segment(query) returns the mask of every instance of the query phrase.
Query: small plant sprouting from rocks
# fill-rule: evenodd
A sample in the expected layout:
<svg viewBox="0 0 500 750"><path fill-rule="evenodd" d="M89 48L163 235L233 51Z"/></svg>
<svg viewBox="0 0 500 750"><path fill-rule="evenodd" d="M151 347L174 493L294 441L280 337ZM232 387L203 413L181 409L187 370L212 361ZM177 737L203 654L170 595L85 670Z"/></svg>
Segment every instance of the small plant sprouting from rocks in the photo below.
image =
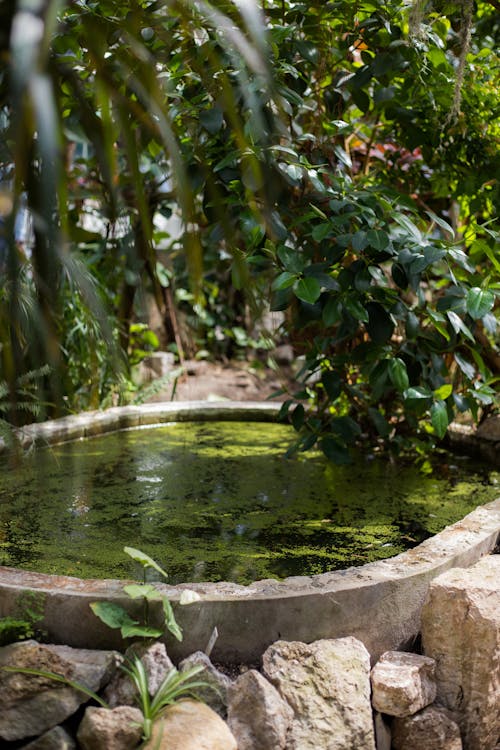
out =
<svg viewBox="0 0 500 750"><path fill-rule="evenodd" d="M158 638L164 635L165 631L169 631L178 641L182 641L182 631L176 620L171 604L167 596L156 589L154 585L146 582L146 574L148 569L153 569L166 579L168 574L151 558L146 554L132 547L125 547L124 552L143 567L144 575L142 583L125 585L123 591L133 600L142 598L144 603L143 624L131 617L122 606L112 602L101 601L91 603L91 609L105 624L112 628L119 628L123 638L135 637L150 638ZM149 626L149 602L160 602L163 610L164 623L162 629ZM193 601L198 596L193 592L184 592L184 602Z"/></svg>
<svg viewBox="0 0 500 750"><path fill-rule="evenodd" d="M203 665L197 665L180 673L174 666L167 674L152 697L149 692L147 671L141 659L135 654L120 668L129 676L137 691L137 700L144 717L143 728L143 740L148 740L151 736L153 724L167 706L171 705L181 698L188 696L196 698L196 689L211 687L206 681L192 679L203 670Z"/></svg>

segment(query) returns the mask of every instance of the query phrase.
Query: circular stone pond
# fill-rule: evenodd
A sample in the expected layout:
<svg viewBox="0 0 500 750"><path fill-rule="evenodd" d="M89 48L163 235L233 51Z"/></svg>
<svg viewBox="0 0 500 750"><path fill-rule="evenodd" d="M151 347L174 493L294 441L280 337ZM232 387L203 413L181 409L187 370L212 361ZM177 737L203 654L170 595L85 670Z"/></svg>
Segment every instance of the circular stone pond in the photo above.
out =
<svg viewBox="0 0 500 750"><path fill-rule="evenodd" d="M37 596L44 609L39 626L52 642L91 648L123 647L119 633L106 627L92 612L89 603L100 599L119 603L140 619L143 606L124 595L122 576L136 576L139 572L127 567L123 545L141 548L169 570L169 584L154 584L170 598L185 636L182 643L168 641L171 658L180 658L206 646L217 627L213 658L228 662L257 660L269 644L279 639L307 641L351 635L361 639L375 660L383 651L407 647L418 634L420 610L431 579L452 567L468 567L495 548L500 535L500 502L497 472L474 461L451 457L430 477L414 469L361 458L348 467L334 467L313 454L288 460L284 454L293 434L275 423L280 404L186 402L115 408L23 427L17 438L29 455L18 474L13 473L4 450L0 494L0 617L21 615L26 593ZM162 609L151 604L151 625L162 621ZM197 592L187 605L180 604L184 588Z"/></svg>
<svg viewBox="0 0 500 750"><path fill-rule="evenodd" d="M349 466L335 466L317 452L285 457L295 435L292 428L281 424L232 421L193 421L124 430L45 447L40 446L15 465L5 456L0 456L0 565L84 578L130 578L140 573L123 553L124 546L135 546L148 553L168 572L171 583L191 581L231 581L246 584L258 579L310 575L361 565L396 555L422 542L498 495L499 474L490 467L455 457L445 457L430 475L415 466L359 457Z"/></svg>

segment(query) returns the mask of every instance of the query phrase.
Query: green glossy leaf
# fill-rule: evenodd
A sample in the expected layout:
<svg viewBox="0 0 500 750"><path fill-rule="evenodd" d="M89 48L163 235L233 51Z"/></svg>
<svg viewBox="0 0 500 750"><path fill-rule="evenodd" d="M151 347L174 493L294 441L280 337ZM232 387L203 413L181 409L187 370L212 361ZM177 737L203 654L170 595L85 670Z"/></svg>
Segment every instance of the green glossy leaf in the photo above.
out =
<svg viewBox="0 0 500 750"><path fill-rule="evenodd" d="M90 603L90 608L99 619L111 628L120 628L127 626L138 625L137 621L131 618L124 608L115 603L104 601L100 601Z"/></svg>
<svg viewBox="0 0 500 750"><path fill-rule="evenodd" d="M311 235L314 240L318 242L322 241L324 239L329 235L332 230L332 226L328 223L324 223L316 226L313 229Z"/></svg>
<svg viewBox="0 0 500 750"><path fill-rule="evenodd" d="M222 109L215 107L208 110L204 110L199 113L199 119L202 126L211 134L217 133L222 128L224 120Z"/></svg>
<svg viewBox="0 0 500 750"><path fill-rule="evenodd" d="M340 395L342 391L342 382L340 377L338 373L333 371L325 371L322 376L322 382L325 389L329 397L332 401L336 400Z"/></svg>
<svg viewBox="0 0 500 750"><path fill-rule="evenodd" d="M447 311L446 314L456 334L461 333L466 336L469 340L475 343L475 340L471 332L462 320L455 312L451 311Z"/></svg>
<svg viewBox="0 0 500 750"><path fill-rule="evenodd" d="M328 300L323 310L322 315L323 321L326 326L332 326L339 322L341 318L342 310L341 304L336 296L331 296Z"/></svg>
<svg viewBox="0 0 500 750"><path fill-rule="evenodd" d="M334 438L327 437L320 441L320 447L325 456L335 464L342 465L350 464L352 460L347 447Z"/></svg>
<svg viewBox="0 0 500 750"><path fill-rule="evenodd" d="M445 384L434 390L433 394L436 399L444 401L452 394L453 390L453 386L450 384Z"/></svg>
<svg viewBox="0 0 500 750"><path fill-rule="evenodd" d="M401 392L405 391L409 386L409 380L405 362L397 357L390 360L389 365L389 375L392 382L396 389Z"/></svg>
<svg viewBox="0 0 500 750"><path fill-rule="evenodd" d="M321 293L321 287L319 282L313 277L305 277L296 282L293 289L296 297L305 302L313 305L318 299Z"/></svg>
<svg viewBox="0 0 500 750"><path fill-rule="evenodd" d="M279 276L275 278L272 284L272 290L279 290L286 289L293 285L297 279L297 274L293 273L289 271L283 271Z"/></svg>
<svg viewBox="0 0 500 750"><path fill-rule="evenodd" d="M164 635L163 630L146 626L144 626L137 624L139 625L126 625L122 626L121 631L123 638L139 637L148 638L158 638Z"/></svg>
<svg viewBox="0 0 500 750"><path fill-rule="evenodd" d="M419 386L408 388L404 393L405 399L418 400L428 399L432 398L432 392L427 388Z"/></svg>
<svg viewBox="0 0 500 750"><path fill-rule="evenodd" d="M145 569L150 568L155 570L161 574L164 578L168 578L168 574L149 556L138 549L126 546L128 547L124 547L124 552L135 561L141 564Z"/></svg>
<svg viewBox="0 0 500 750"><path fill-rule="evenodd" d="M123 590L130 598L134 599L143 597L149 600L160 600L162 596L154 586L150 584L132 584L124 586Z"/></svg>
<svg viewBox="0 0 500 750"><path fill-rule="evenodd" d="M476 376L476 370L474 366L469 362L460 354L456 352L454 356L455 361L462 372L469 380L473 380Z"/></svg>
<svg viewBox="0 0 500 750"><path fill-rule="evenodd" d="M467 295L466 304L467 311L472 318L476 320L481 318L491 310L494 304L495 296L491 291L475 287L470 289Z"/></svg>
<svg viewBox="0 0 500 750"><path fill-rule="evenodd" d="M172 606L170 602L165 595L162 599L162 603L164 615L165 620L164 620L166 629L180 642L183 640L183 635L182 630L176 621Z"/></svg>
<svg viewBox="0 0 500 750"><path fill-rule="evenodd" d="M446 433L449 424L447 408L445 402L440 400L434 402L431 408L431 422L437 436L442 439Z"/></svg>
<svg viewBox="0 0 500 750"><path fill-rule="evenodd" d="M369 321L369 317L368 313L366 309L360 301L347 297L344 301L344 306L349 313L357 320L367 323Z"/></svg>
<svg viewBox="0 0 500 750"><path fill-rule="evenodd" d="M369 406L368 412L371 419L376 428L378 433L383 437L388 437L390 433L390 425L380 411Z"/></svg>
<svg viewBox="0 0 500 750"><path fill-rule="evenodd" d="M305 419L305 412L304 408L302 404L298 404L293 411L291 417L291 421L293 426L296 431L299 431L302 427L304 423Z"/></svg>

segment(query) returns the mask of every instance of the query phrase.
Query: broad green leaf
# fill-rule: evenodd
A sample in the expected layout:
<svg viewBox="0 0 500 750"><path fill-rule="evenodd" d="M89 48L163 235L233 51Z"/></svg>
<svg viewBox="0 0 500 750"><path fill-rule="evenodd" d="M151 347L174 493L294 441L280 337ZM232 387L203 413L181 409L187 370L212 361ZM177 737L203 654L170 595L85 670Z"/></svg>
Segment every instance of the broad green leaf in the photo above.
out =
<svg viewBox="0 0 500 750"><path fill-rule="evenodd" d="M115 603L104 601L99 601L90 603L90 608L99 619L111 628L120 628L127 626L138 625L137 621L131 618L124 608Z"/></svg>
<svg viewBox="0 0 500 750"><path fill-rule="evenodd" d="M387 437L390 433L390 425L380 411L371 407L369 407L368 411L369 415L379 434L383 437Z"/></svg>
<svg viewBox="0 0 500 750"><path fill-rule="evenodd" d="M296 250L281 244L277 251L277 254L286 271L297 274L302 272L304 265L304 260L300 253Z"/></svg>
<svg viewBox="0 0 500 750"><path fill-rule="evenodd" d="M326 326L332 326L339 322L341 318L341 312L342 308L337 296L331 296L328 300L323 310L322 315L323 321Z"/></svg>
<svg viewBox="0 0 500 750"><path fill-rule="evenodd" d="M408 388L404 393L405 399L412 399L419 400L432 398L432 392L427 388L419 386Z"/></svg>
<svg viewBox="0 0 500 750"><path fill-rule="evenodd" d="M347 297L344 301L344 306L347 310L355 319L366 323L369 321L369 317L368 313L366 309L360 301Z"/></svg>
<svg viewBox="0 0 500 750"><path fill-rule="evenodd" d="M376 250L381 251L385 250L389 244L389 238L388 234L384 231L380 230L374 230L372 229L367 232L367 236L369 244Z"/></svg>
<svg viewBox="0 0 500 750"><path fill-rule="evenodd" d="M296 297L305 302L313 305L318 299L321 293L321 287L318 281L313 277L305 277L297 281L293 288Z"/></svg>
<svg viewBox="0 0 500 750"><path fill-rule="evenodd" d="M434 402L431 408L431 422L434 428L436 434L440 439L443 438L446 433L449 424L447 408L445 402L440 400Z"/></svg>
<svg viewBox="0 0 500 750"><path fill-rule="evenodd" d="M458 366L462 372L469 380L473 380L476 375L476 371L475 367L462 356L458 353L454 353L454 358Z"/></svg>
<svg viewBox="0 0 500 750"><path fill-rule="evenodd" d="M366 232L361 230L356 232L353 236L352 241L352 246L355 251L359 252L365 249L369 245L369 240Z"/></svg>
<svg viewBox="0 0 500 750"><path fill-rule="evenodd" d="M453 390L453 386L450 384L445 384L434 390L433 394L436 399L444 401L452 394Z"/></svg>
<svg viewBox="0 0 500 750"><path fill-rule="evenodd" d="M272 289L275 290L286 289L293 285L297 279L297 274L293 273L289 271L283 271L279 276L275 278L272 284Z"/></svg>
<svg viewBox="0 0 500 750"><path fill-rule="evenodd" d="M340 377L337 372L331 371L325 371L322 376L322 382L325 389L329 397L332 401L336 400L340 396L342 389L342 385Z"/></svg>
<svg viewBox="0 0 500 750"><path fill-rule="evenodd" d="M326 437L320 442L320 447L325 456L334 463L340 465L351 463L351 457L346 446L342 444L334 438Z"/></svg>
<svg viewBox="0 0 500 750"><path fill-rule="evenodd" d="M222 128L224 120L222 111L218 106L211 109L201 111L198 116L201 124L210 134L215 134Z"/></svg>
<svg viewBox="0 0 500 750"><path fill-rule="evenodd" d="M180 642L183 640L183 635L182 630L176 621L172 606L170 602L165 595L162 599L162 603L164 614L165 622L165 626L170 633Z"/></svg>
<svg viewBox="0 0 500 750"><path fill-rule="evenodd" d="M475 343L474 337L469 329L458 315L454 311L448 310L446 314L454 330L457 334L461 332L470 340Z"/></svg>
<svg viewBox="0 0 500 750"><path fill-rule="evenodd" d="M396 389L401 392L405 391L409 386L409 380L405 362L397 357L390 360L389 365L389 375L392 382Z"/></svg>
<svg viewBox="0 0 500 750"><path fill-rule="evenodd" d="M311 234L312 238L316 241L319 242L326 238L332 230L332 226L328 223L324 223L314 227Z"/></svg>
<svg viewBox="0 0 500 750"><path fill-rule="evenodd" d="M141 564L145 569L150 568L155 570L161 574L164 578L168 578L168 574L150 557L146 554L139 550L135 548L129 547L124 547L124 552L135 561Z"/></svg>
<svg viewBox="0 0 500 750"><path fill-rule="evenodd" d="M150 584L132 584L124 586L123 590L130 598L135 599L142 597L151 600L160 600L162 596L161 593Z"/></svg>
<svg viewBox="0 0 500 750"><path fill-rule="evenodd" d="M340 437L344 442L348 443L352 442L361 434L361 430L358 424L351 418L347 416L343 416L334 418L331 423L331 430Z"/></svg>
<svg viewBox="0 0 500 750"><path fill-rule="evenodd" d="M393 220L397 222L399 226L406 230L411 239L420 244L423 238L421 233L417 226L405 215L395 211L392 215Z"/></svg>
<svg viewBox="0 0 500 750"><path fill-rule="evenodd" d="M425 211L434 223L435 223L451 235L452 238L454 238L454 231L451 225L443 219L430 210Z"/></svg>
<svg viewBox="0 0 500 750"><path fill-rule="evenodd" d="M472 318L476 320L481 318L491 310L494 304L495 296L491 291L474 287L469 290L466 301L467 311Z"/></svg>
<svg viewBox="0 0 500 750"><path fill-rule="evenodd" d="M126 625L122 626L121 631L123 638L137 637L150 638L159 638L164 634L163 630L137 624L138 625Z"/></svg>
<svg viewBox="0 0 500 750"><path fill-rule="evenodd" d="M295 430L298 431L302 428L305 418L305 412L304 408L302 404L298 404L293 411L291 417L292 424Z"/></svg>

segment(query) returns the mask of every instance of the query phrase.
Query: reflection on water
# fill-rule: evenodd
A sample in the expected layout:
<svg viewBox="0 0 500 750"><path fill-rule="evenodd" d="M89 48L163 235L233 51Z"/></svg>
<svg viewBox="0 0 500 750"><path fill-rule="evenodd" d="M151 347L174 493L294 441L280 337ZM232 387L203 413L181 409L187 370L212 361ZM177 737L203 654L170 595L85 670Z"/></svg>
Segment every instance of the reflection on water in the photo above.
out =
<svg viewBox="0 0 500 750"><path fill-rule="evenodd" d="M16 470L9 469L5 458L0 465L0 564L83 577L129 577L137 573L122 551L125 545L140 547L169 571L172 583L187 580L230 580L247 582L256 578L318 573L387 557L409 548L498 494L498 474L485 468L472 471L465 460L456 460L437 476L422 476L415 468L361 459L352 466L334 467L315 453L288 460L283 456L293 436L288 427L264 423L209 423L185 423L117 433L36 451Z"/></svg>

